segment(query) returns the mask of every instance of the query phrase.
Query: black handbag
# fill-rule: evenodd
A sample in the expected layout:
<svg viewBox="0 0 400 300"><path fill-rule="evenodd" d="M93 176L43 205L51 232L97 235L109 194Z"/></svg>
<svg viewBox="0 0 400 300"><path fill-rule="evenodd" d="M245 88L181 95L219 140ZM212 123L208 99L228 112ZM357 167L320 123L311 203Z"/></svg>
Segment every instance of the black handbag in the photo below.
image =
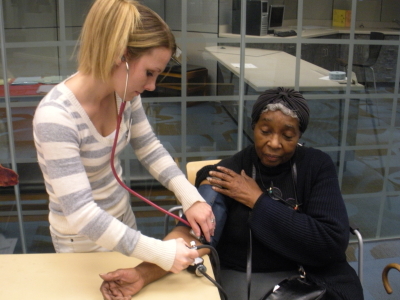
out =
<svg viewBox="0 0 400 300"><path fill-rule="evenodd" d="M278 284L273 288L264 296L259 300L276 300L280 299L291 300L319 300L323 299L326 292L326 288L310 281L306 277L306 275L303 268L300 268L299 275L289 278L285 279Z"/></svg>

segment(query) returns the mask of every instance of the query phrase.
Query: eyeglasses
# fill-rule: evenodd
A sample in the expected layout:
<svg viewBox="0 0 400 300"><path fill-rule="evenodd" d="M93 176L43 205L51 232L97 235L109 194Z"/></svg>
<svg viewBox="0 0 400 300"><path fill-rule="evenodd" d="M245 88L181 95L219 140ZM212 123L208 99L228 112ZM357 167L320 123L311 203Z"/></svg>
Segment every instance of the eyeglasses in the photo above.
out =
<svg viewBox="0 0 400 300"><path fill-rule="evenodd" d="M282 193L280 189L276 187L273 186L273 182L271 182L271 186L270 187L267 191L270 197L274 200L280 201L287 205L295 210L298 210L299 208L299 204L298 204L296 199L294 198L287 198L286 200L282 198Z"/></svg>

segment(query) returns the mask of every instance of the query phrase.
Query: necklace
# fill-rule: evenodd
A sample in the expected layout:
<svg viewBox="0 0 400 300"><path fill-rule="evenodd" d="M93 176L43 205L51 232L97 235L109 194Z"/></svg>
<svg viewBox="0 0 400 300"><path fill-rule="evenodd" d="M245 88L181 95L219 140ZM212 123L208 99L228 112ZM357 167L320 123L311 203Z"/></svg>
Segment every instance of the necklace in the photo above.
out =
<svg viewBox="0 0 400 300"><path fill-rule="evenodd" d="M269 188L267 188L263 181L262 175L259 164L257 164L257 166L260 178L261 183L264 188L264 191L268 192L269 195L272 199L277 200L281 200L282 198L282 193L280 189L276 187L273 186L273 182L271 179L271 183Z"/></svg>
<svg viewBox="0 0 400 300"><path fill-rule="evenodd" d="M278 187L273 186L273 182L271 179L271 184L269 188L267 188L263 181L260 166L257 164L258 171L260 175L260 179L261 183L264 188L264 191L266 191L270 197L274 200L280 201L289 206L295 210L299 210L299 205L297 201L296 181L297 177L297 171L296 164L291 160L290 159L291 171L292 183L295 197L291 198L283 199L283 195L281 191ZM253 165L253 179L256 180L256 170L254 164Z"/></svg>

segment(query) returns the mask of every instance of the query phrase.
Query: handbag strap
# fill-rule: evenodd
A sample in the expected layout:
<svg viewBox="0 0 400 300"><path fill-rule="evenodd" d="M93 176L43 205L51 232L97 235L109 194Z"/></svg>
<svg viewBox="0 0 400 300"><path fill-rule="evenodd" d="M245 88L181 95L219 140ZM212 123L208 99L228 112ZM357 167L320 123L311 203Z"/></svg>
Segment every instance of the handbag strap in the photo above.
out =
<svg viewBox="0 0 400 300"><path fill-rule="evenodd" d="M249 229L249 245L247 255L246 277L247 283L247 299L250 300L251 287L251 283L252 265L252 235L250 227Z"/></svg>
<svg viewBox="0 0 400 300"><path fill-rule="evenodd" d="M250 226L249 229L249 245L247 253L246 277L247 283L247 299L250 300L251 286L252 263L252 234ZM295 209L297 210L299 206L298 202L297 201L298 197L297 196L296 186L297 180L297 171L296 162L291 161L291 170L293 185L294 193L295 195L296 205ZM256 180L256 169L253 163L252 170L252 179ZM301 268L305 274L304 270L301 266ZM252 215L250 211L249 216Z"/></svg>
<svg viewBox="0 0 400 300"><path fill-rule="evenodd" d="M295 198L296 206L293 208L296 210L298 210L300 205L298 202L297 189L296 190L297 178L297 171L296 162L291 160L291 164L292 168L291 169L292 177L293 187Z"/></svg>
<svg viewBox="0 0 400 300"><path fill-rule="evenodd" d="M252 234L250 226L249 228L249 245L247 253L247 261L246 270L247 290L247 299L250 300L251 286L252 263ZM252 170L252 176L253 180L256 180L256 169L253 163ZM251 212L251 211L250 211L249 216L250 218Z"/></svg>

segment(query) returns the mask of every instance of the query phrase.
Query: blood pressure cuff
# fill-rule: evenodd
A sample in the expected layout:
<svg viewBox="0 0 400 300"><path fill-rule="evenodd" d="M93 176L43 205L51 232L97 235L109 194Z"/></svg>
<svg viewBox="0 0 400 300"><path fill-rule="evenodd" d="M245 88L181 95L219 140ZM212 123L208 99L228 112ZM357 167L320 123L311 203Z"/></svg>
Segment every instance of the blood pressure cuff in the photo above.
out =
<svg viewBox="0 0 400 300"><path fill-rule="evenodd" d="M211 237L210 245L215 248L219 241L220 240L227 216L227 209L225 201L225 196L213 190L211 185L207 184L202 184L204 185L199 186L198 190L200 194L212 208L213 213L215 217L216 227L214 232L214 236ZM177 226L188 226L181 222L178 222ZM182 216L183 219L187 220L185 216Z"/></svg>

